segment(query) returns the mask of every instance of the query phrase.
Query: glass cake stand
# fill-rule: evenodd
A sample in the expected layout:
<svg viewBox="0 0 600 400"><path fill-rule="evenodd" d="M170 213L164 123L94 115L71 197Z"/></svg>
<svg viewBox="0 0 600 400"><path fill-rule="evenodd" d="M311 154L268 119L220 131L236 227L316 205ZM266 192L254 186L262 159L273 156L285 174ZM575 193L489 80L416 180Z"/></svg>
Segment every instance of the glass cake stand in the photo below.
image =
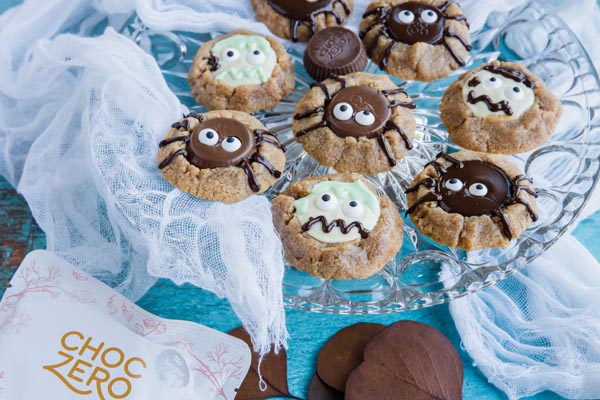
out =
<svg viewBox="0 0 600 400"><path fill-rule="evenodd" d="M319 312L346 314L389 313L439 304L492 285L522 268L544 252L569 229L586 203L597 181L600 164L600 100L599 81L589 57L575 36L559 18L546 12L542 3L535 1L506 14L492 14L482 30L472 35L473 50L466 66L444 79L429 83L393 80L408 91L416 105L417 130L414 149L390 172L368 177L379 190L386 192L397 205L403 216L406 208L405 190L418 172L442 150L453 151L459 149L450 140L440 120L438 107L444 91L461 73L478 65L495 59L519 62L541 77L563 104L563 115L556 132L549 141L534 151L510 157L534 182L539 193L538 204L540 219L507 248L467 252L442 246L420 234L405 216L404 241L400 252L377 274L367 279L344 281L318 279L287 265L283 284L285 301L288 307ZM156 32L145 27L137 17L133 17L122 31L156 58L170 87L183 103L196 113L206 111L194 103L186 78L196 50L212 36L183 32ZM332 172L305 153L300 145L294 142L291 123L295 105L308 89L311 82L302 64L302 45L292 44L288 49L296 70L296 89L274 109L255 114L286 145L288 162L283 177L265 194L272 199L291 182L309 176ZM367 72L384 73L371 63L367 68Z"/></svg>

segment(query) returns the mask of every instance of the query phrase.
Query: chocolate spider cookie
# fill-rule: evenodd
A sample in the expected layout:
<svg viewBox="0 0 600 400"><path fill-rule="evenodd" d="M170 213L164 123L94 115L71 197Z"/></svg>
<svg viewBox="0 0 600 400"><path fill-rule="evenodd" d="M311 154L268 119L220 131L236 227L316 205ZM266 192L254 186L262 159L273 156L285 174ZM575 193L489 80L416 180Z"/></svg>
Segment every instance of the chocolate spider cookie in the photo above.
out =
<svg viewBox="0 0 600 400"><path fill-rule="evenodd" d="M210 109L230 109L248 112L254 112L275 107L279 101L293 90L295 82L293 65L284 47L274 38L243 30L237 30L225 35L220 36L204 44L198 51L188 74L188 81L194 97L198 103Z"/></svg>
<svg viewBox="0 0 600 400"><path fill-rule="evenodd" d="M421 1L399 0L375 0L367 8L360 26L360 33L370 58L389 74L408 80L432 81L449 75L451 71L463 66L471 48L470 44L469 27L460 7L456 2L449 0L425 0Z"/></svg>
<svg viewBox="0 0 600 400"><path fill-rule="evenodd" d="M264 23L275 34L283 38L295 41L306 42L317 31L327 27L343 25L353 10L353 0L250 0L257 20Z"/></svg>
<svg viewBox="0 0 600 400"><path fill-rule="evenodd" d="M311 85L311 90L301 99L296 108L292 130L296 140L303 146L304 150L322 164L333 168L339 172L355 172L367 174L373 174L389 170L413 147L410 141L414 136L416 124L412 111L416 106L404 90L398 87L386 76L359 72L339 77L333 77L322 82Z"/></svg>
<svg viewBox="0 0 600 400"><path fill-rule="evenodd" d="M561 103L544 84L543 81L524 67L514 63L494 61L467 72L448 88L441 101L441 118L449 133L452 141L461 146L471 150L505 154L521 153L534 149L543 143L553 134L562 113Z"/></svg>
<svg viewBox="0 0 600 400"><path fill-rule="evenodd" d="M515 166L501 156L472 152L464 150L451 155L439 154L437 159L427 164L424 170L414 178L412 185L406 192L411 220L422 233L447 246L470 250L486 248L506 247L512 239L518 237L532 222L537 220L535 199L537 195L533 189L531 181Z"/></svg>
<svg viewBox="0 0 600 400"><path fill-rule="evenodd" d="M272 207L274 224L282 240L287 260L295 267L317 277L329 279L357 279L369 277L379 271L399 250L402 244L403 222L396 207L385 194L378 194L364 178L355 174L337 174L310 178L292 183L284 192L273 200Z"/></svg>
<svg viewBox="0 0 600 400"><path fill-rule="evenodd" d="M164 140L160 142L158 157L159 167L167 180L180 189L202 199L233 203L240 201L254 194L262 193L278 179L285 166L285 158L284 149L274 134L268 132L258 120L242 111L212 111L202 114L190 114L172 125Z"/></svg>

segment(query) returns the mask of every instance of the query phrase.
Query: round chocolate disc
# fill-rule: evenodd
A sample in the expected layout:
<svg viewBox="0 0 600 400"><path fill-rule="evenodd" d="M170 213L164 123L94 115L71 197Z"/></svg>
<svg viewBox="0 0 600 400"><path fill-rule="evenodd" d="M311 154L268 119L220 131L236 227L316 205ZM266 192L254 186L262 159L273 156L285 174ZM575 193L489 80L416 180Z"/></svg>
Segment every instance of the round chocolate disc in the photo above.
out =
<svg viewBox="0 0 600 400"><path fill-rule="evenodd" d="M368 86L351 86L337 92L330 103L326 108L325 115L328 125L335 134L340 137L346 137L351 136L356 138L363 137L371 138L383 132L385 124L389 119L391 114L390 103L384 95L376 90Z"/></svg>
<svg viewBox="0 0 600 400"><path fill-rule="evenodd" d="M329 386L339 391L344 391L345 389L347 378L354 369L359 366L363 359L363 352L366 345L380 332L386 327L384 325L371 323L359 323L345 328L339 331L329 339L321 349L318 355L317 362L317 372L320 378Z"/></svg>
<svg viewBox="0 0 600 400"><path fill-rule="evenodd" d="M187 146L188 158L189 162L201 169L233 166L238 164L245 157L249 156L252 152L255 146L255 139L253 134L248 127L235 119L227 118L214 118L202 121L192 132Z"/></svg>
<svg viewBox="0 0 600 400"><path fill-rule="evenodd" d="M400 399L423 400L436 400L443 399L462 400L463 368L461 358L452 344L443 334L433 327L413 321L400 321L383 330L365 346L362 363L349 375L345 389L345 400L377 399L382 400Z"/></svg>
<svg viewBox="0 0 600 400"><path fill-rule="evenodd" d="M504 171L495 165L485 162L476 160L462 161L462 167L455 165L447 168L447 172L442 175L438 182L438 191L441 195L440 207L450 213L458 213L464 216L470 216L491 215L493 211L499 209L503 204L511 199L511 180Z"/></svg>
<svg viewBox="0 0 600 400"><path fill-rule="evenodd" d="M355 33L343 27L336 26L317 31L310 40L304 55L304 65L308 74L315 80L320 81L328 78L333 75L345 75L354 72L364 71L368 60L362 42Z"/></svg>
<svg viewBox="0 0 600 400"><path fill-rule="evenodd" d="M322 381L318 374L314 374L312 379L309 385L308 392L308 400L344 400L344 393L336 390L330 387Z"/></svg>

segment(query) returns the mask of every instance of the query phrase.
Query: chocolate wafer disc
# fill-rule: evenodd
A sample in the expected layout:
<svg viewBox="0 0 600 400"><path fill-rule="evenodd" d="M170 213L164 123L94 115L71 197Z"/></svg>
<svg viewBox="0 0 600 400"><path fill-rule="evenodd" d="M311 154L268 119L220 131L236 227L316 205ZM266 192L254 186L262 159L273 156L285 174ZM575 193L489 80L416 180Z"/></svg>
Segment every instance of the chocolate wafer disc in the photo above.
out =
<svg viewBox="0 0 600 400"><path fill-rule="evenodd" d="M345 388L347 379L350 374L355 368L359 366L363 359L363 352L366 345L380 332L386 327L384 325L371 323L360 323L346 327L339 331L323 346L318 355L317 364L317 371L320 378L329 386L339 391L343 392Z"/></svg>

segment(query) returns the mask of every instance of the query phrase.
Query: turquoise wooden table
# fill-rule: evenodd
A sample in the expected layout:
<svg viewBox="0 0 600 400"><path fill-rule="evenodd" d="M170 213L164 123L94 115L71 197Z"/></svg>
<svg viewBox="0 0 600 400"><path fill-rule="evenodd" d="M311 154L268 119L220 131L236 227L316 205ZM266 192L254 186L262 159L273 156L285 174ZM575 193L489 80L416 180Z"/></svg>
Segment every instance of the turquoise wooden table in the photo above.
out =
<svg viewBox="0 0 600 400"><path fill-rule="evenodd" d="M449 314L447 304L420 310L394 314L371 316L347 316L325 315L292 310L287 310L287 323L291 338L289 344L288 357L290 392L305 399L308 382L314 371L317 352L325 341L335 332L345 326L364 321L388 324L404 319L417 320L431 325L442 331L454 344L459 350L465 367L465 382L463 390L465 400L495 400L506 399L505 395L487 382L486 378L474 367L468 354L460 349L460 338ZM239 325L239 321L226 301L218 298L212 294L189 285L177 286L170 281L159 280L138 303L143 308L162 317L194 321L222 331L227 331ZM25 202L4 179L0 178L0 295L2 294L10 278L26 253L32 250L45 247L44 235L34 221ZM581 223L574 233L592 252L596 257L600 259L600 240L597 235L600 225L600 212ZM554 400L562 398L551 393L543 393L529 398L531 400ZM19 0L1 0L0 5L0 12L20 2Z"/></svg>

